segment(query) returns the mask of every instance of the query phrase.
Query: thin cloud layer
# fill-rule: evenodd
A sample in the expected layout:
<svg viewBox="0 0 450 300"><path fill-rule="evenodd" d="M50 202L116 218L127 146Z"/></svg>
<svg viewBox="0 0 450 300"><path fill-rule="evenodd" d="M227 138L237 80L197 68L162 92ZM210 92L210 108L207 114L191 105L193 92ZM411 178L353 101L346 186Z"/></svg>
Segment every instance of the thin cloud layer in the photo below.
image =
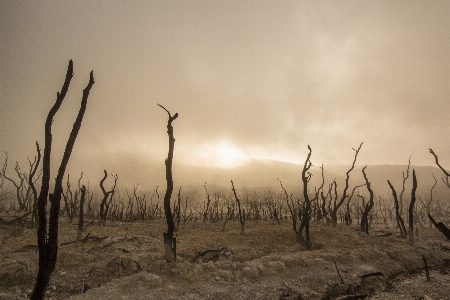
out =
<svg viewBox="0 0 450 300"><path fill-rule="evenodd" d="M43 126L46 115L61 87L69 58L74 60L75 74L66 100L54 122L55 155L61 153L77 111L91 69L96 79L71 163L81 169L128 154L143 162L163 159L167 154L166 113L155 104L160 102L173 113L178 112L180 117L174 122L176 143L175 154L183 163L216 166L228 155L235 161L260 158L299 163L304 161L308 144L313 147L315 164L351 163L354 149L364 142L359 162L363 164L405 164L412 153L414 164L430 165L434 163L427 150L431 146L450 165L448 132L450 128L448 101L450 93L450 31L450 3L443 1L428 2L418 1L347 1L339 2L301 1L285 2L263 1L236 2L226 1L156 1L25 2L17 3L2 1L0 5L0 71L1 77L0 150L8 151L13 159L26 163L26 157L34 156L34 140L43 144Z"/></svg>

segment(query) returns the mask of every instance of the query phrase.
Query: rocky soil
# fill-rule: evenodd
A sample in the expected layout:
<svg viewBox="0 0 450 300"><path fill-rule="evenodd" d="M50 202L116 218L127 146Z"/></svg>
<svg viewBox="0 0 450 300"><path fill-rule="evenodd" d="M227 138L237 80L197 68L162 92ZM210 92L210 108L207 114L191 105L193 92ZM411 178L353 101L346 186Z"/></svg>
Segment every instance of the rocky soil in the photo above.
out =
<svg viewBox="0 0 450 300"><path fill-rule="evenodd" d="M72 242L76 236L76 226L69 224L63 218L60 222L60 245L57 265L47 292L47 299L296 299L450 299L450 244L441 233L434 229L420 227L413 246L408 245L407 241L398 237L397 229L383 225L372 225L370 235L363 234L354 226L339 225L335 228L314 222L311 231L314 247L313 251L306 251L296 239L290 222L256 221L246 223L245 233L241 236L238 222L228 222L223 232L223 223L190 223L182 226L177 233L178 263L170 265L164 260L162 234L165 229L164 219L132 223L111 223L104 227L92 226L86 230L91 233L83 243ZM25 299L30 295L37 272L38 257L35 231L15 225L1 224L0 229L0 299ZM431 281L427 282L422 254L427 258Z"/></svg>

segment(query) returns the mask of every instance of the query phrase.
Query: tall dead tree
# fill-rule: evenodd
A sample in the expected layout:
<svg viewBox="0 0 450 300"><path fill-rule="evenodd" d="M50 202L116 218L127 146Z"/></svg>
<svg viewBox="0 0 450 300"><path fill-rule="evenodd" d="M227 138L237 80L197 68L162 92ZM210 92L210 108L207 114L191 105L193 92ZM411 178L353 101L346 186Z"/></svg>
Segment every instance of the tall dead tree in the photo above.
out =
<svg viewBox="0 0 450 300"><path fill-rule="evenodd" d="M100 204L100 206L99 225L104 226L105 226L109 208L117 185L118 176L117 175L113 176L115 179L113 188L109 191L107 191L104 187L104 182L106 179L108 175L106 170L104 170L104 176L100 182L100 186L103 194L103 198ZM108 200L109 197L109 202Z"/></svg>
<svg viewBox="0 0 450 300"><path fill-rule="evenodd" d="M16 163L15 170L19 179L17 182L12 178L6 175L6 171L8 163L8 152L5 152L6 156L5 162L1 171L0 176L6 179L14 185L16 192L17 201L19 206L20 211L21 210L26 210L26 207L25 202L22 195L23 186L24 184L25 178L20 171L20 168L17 162Z"/></svg>
<svg viewBox="0 0 450 300"><path fill-rule="evenodd" d="M53 119L60 107L67 93L73 74L73 63L70 59L67 71L66 76L61 92L57 92L57 98L55 103L49 111L45 124L45 143L43 159L43 167L41 191L38 200L38 227L37 234L39 254L39 267L36 282L32 293L30 299L44 299L46 289L48 285L51 275L54 270L56 264L58 247L58 222L60 207L60 203L63 191L62 184L66 168L70 158L82 121L86 108L89 94L94 82L93 71L91 71L89 83L83 91L83 95L79 111L68 140L56 178L53 194L49 194L50 178L50 164L51 158L52 136L51 130ZM50 202L50 210L48 232L47 229L47 218L46 209L48 200Z"/></svg>
<svg viewBox="0 0 450 300"><path fill-rule="evenodd" d="M240 234L243 235L245 231L245 220L246 222L245 213L241 208L241 204L240 200L237 195L236 192L233 181L231 179L232 188L233 194L234 192L235 199L237 203L238 213L240 225L241 225Z"/></svg>
<svg viewBox="0 0 450 300"><path fill-rule="evenodd" d="M311 201L308 194L308 184L312 176L309 170L312 165L310 158L312 153L311 147L308 145L309 152L305 161L302 173L303 193L304 201L302 209L302 216L299 228L297 234L299 239L306 249L311 250L312 244L310 239L309 228L309 224L311 216ZM303 229L306 235L303 238ZM318 193L315 195L318 196ZM318 199L317 198L312 200Z"/></svg>
<svg viewBox="0 0 450 300"><path fill-rule="evenodd" d="M374 199L374 194L371 188L371 184L368 180L365 172L366 166L362 169L362 171L366 184L366 186L369 192L369 199L368 203L364 206L364 210L361 218L361 222L360 226L361 230L367 234L368 234L369 227L368 216L371 209L373 208L374 204L373 197Z"/></svg>
<svg viewBox="0 0 450 300"><path fill-rule="evenodd" d="M86 192L86 188L83 184L82 187L80 189L81 194L79 212L79 218L77 236L77 241L80 241L83 230L84 220L84 205Z"/></svg>
<svg viewBox="0 0 450 300"><path fill-rule="evenodd" d="M29 185L32 190L33 197L32 212L32 220L33 226L36 226L38 223L37 207L38 197L37 191L35 186L33 177L35 176L37 169L41 159L41 150L37 141L36 142L37 154L38 154L33 163L32 164L30 160L30 170L28 180Z"/></svg>
<svg viewBox="0 0 450 300"><path fill-rule="evenodd" d="M334 226L338 225L337 224L337 213L340 207L348 196L347 191L349 187L349 175L350 173L354 168L357 157L363 143L361 143L358 149L353 149L355 152L355 154L353 162L351 168L347 171L346 175L345 186L342 196L337 204L335 203L333 208L330 213L331 215L331 224Z"/></svg>
<svg viewBox="0 0 450 300"><path fill-rule="evenodd" d="M352 223L351 213L350 204L352 199L354 195L356 190L361 187L365 186L367 184L363 184L361 185L355 186L352 191L352 192L348 198L346 205L344 220L346 224L347 225L353 224Z"/></svg>
<svg viewBox="0 0 450 300"><path fill-rule="evenodd" d="M432 149L430 147L429 152L434 156L436 165L441 169L444 174L441 178L445 185L450 189L450 181L449 183L450 177L450 173L442 167L439 163L438 157Z"/></svg>
<svg viewBox="0 0 450 300"><path fill-rule="evenodd" d="M434 156L436 164L442 171L444 174L441 178L448 188L450 189L450 182L449 184L450 173L443 168L439 163L438 157L432 149L430 147L429 152ZM446 238L450 240L450 230L446 225L441 222L436 222L430 214L428 214L428 216L430 220L437 229L446 236Z"/></svg>
<svg viewBox="0 0 450 300"><path fill-rule="evenodd" d="M393 197L394 197L394 204L396 215L397 224L400 230L400 236L401 238L405 238L407 237L407 233L403 219L400 212L398 199L397 198L397 194L395 189L389 180L387 180L388 183L391 189Z"/></svg>
<svg viewBox="0 0 450 300"><path fill-rule="evenodd" d="M169 119L168 117L167 131L169 139L169 147L168 156L165 161L166 171L166 177L167 187L164 198L164 208L167 224L167 232L164 233L165 257L169 263L176 262L176 239L174 236L175 225L173 217L171 210L171 197L173 190L172 166L174 147L175 139L174 139L172 122L179 116L177 112L173 117L170 113L163 105L157 104L162 108L168 113Z"/></svg>
<svg viewBox="0 0 450 300"><path fill-rule="evenodd" d="M399 207L400 215L403 216L403 195L405 191L405 185L406 181L409 177L410 171L411 157L410 155L406 172L406 176L404 171L402 175L403 179L402 184L402 189L399 196Z"/></svg>
<svg viewBox="0 0 450 300"><path fill-rule="evenodd" d="M416 199L416 195L415 195L417 187L417 181L415 173L415 171L413 168L413 185L411 195L411 201L409 207L409 243L412 244L414 243L414 207Z"/></svg>
<svg viewBox="0 0 450 300"><path fill-rule="evenodd" d="M431 189L430 192L430 199L425 203L422 202L422 203L426 210L428 216L429 215L431 214L431 203L433 199L433 190L437 184L437 181L433 173L432 174L434 180L434 184ZM431 229L433 225L433 224L431 220L429 220L430 226Z"/></svg>

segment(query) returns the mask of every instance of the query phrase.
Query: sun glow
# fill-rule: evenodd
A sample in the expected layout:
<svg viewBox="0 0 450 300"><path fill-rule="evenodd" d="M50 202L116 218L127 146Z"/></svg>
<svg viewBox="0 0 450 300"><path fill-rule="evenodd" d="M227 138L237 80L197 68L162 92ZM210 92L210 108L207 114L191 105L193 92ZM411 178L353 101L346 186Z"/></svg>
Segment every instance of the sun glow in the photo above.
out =
<svg viewBox="0 0 450 300"><path fill-rule="evenodd" d="M208 144L204 144L200 146L196 149L191 157L193 164L204 166L212 167L227 168L231 168L242 165L244 163L248 160L248 157L238 148L227 142L223 141L221 142Z"/></svg>
<svg viewBox="0 0 450 300"><path fill-rule="evenodd" d="M216 157L218 166L228 168L240 165L244 157L241 151L238 149L225 143L222 143L218 145L216 152Z"/></svg>

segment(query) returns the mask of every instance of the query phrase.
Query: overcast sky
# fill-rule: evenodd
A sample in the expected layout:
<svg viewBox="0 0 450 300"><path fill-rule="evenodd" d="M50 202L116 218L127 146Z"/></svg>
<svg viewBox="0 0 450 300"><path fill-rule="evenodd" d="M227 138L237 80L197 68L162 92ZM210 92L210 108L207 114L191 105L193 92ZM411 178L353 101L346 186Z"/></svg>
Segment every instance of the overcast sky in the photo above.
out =
<svg viewBox="0 0 450 300"><path fill-rule="evenodd" d="M83 90L89 80L89 71L94 70L95 83L91 91L88 106L72 157L71 166L81 169L98 164L101 171L111 161L148 162L154 160L164 161L167 154L167 113L156 105L161 103L173 114L178 112L179 116L174 124L176 162L228 167L248 158L261 158L300 163L305 161L308 143L313 149L312 161L316 164L350 163L359 144L364 141L358 164L407 164L410 154L414 165L435 165L427 149L432 147L446 166L450 166L450 1L120 1L95 1L0 1L0 150L9 152L10 159L24 162L35 155L35 140L43 147L45 118L62 86L69 59L74 60L74 76L67 96L53 123L54 156L60 158L79 107Z"/></svg>

